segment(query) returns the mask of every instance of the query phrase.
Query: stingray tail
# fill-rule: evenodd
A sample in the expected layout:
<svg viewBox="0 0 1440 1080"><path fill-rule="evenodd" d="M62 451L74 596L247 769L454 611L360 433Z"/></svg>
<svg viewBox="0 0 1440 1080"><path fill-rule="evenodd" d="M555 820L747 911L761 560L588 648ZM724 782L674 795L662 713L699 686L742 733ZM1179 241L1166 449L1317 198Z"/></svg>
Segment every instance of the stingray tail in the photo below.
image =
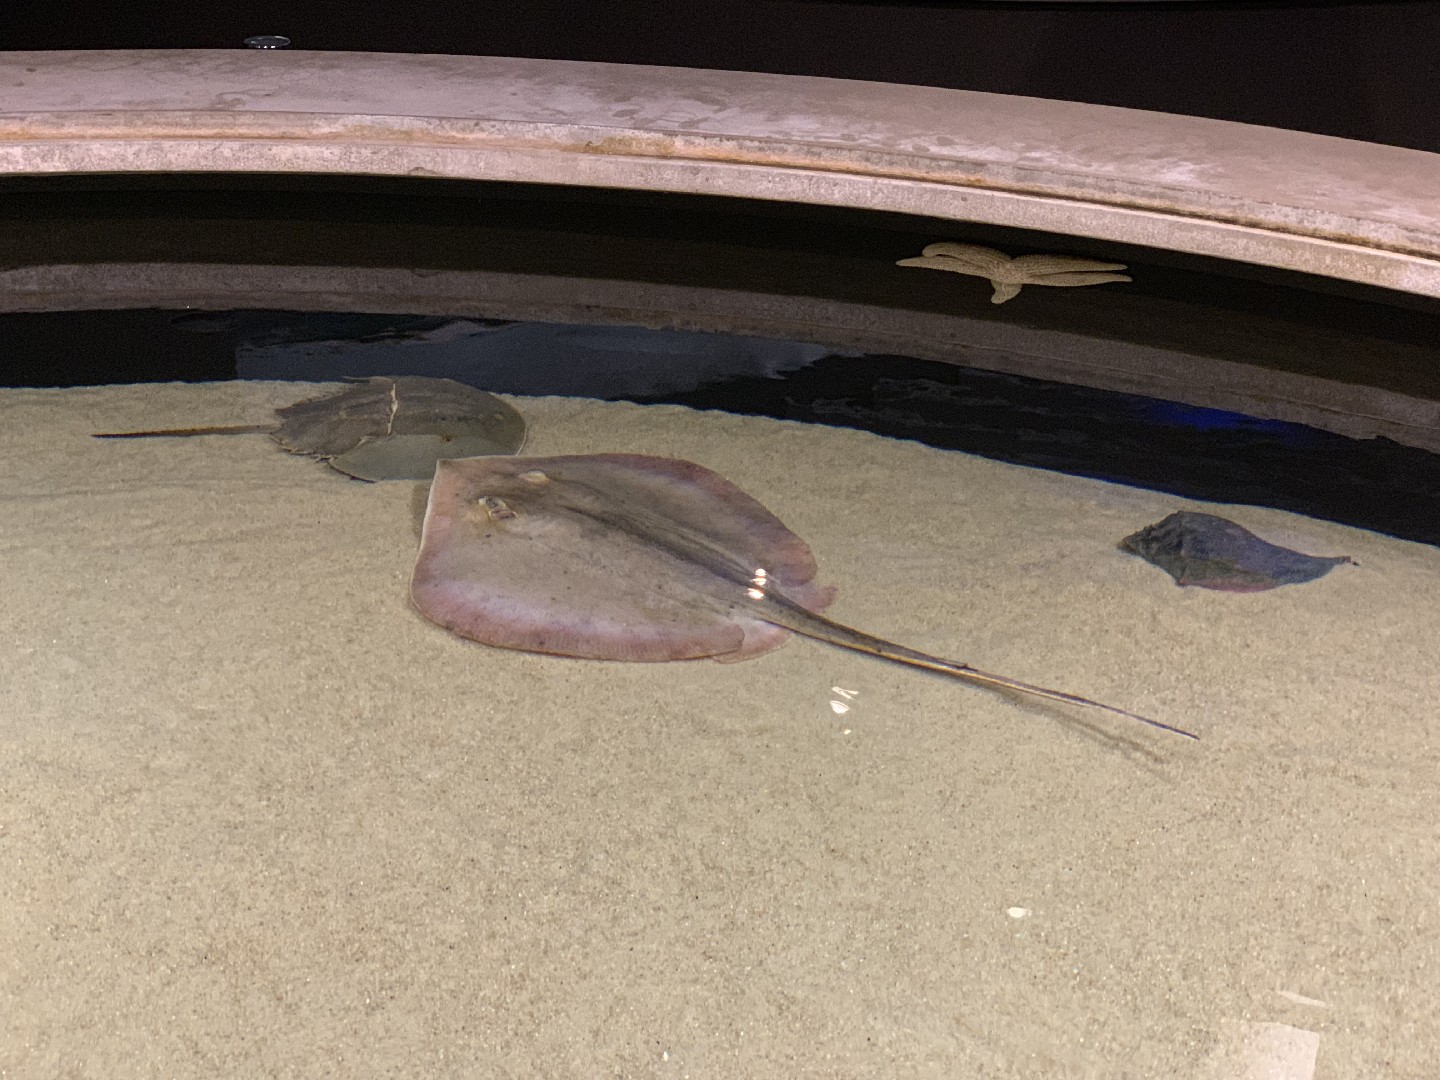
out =
<svg viewBox="0 0 1440 1080"><path fill-rule="evenodd" d="M1195 740L1199 738L1196 734L1137 713L1080 696L981 671L968 665L923 653L877 638L805 610L804 616L781 624L796 632L873 655L945 674L970 682L1009 690L1054 701L1096 709L1137 721L1152 727ZM830 633L817 633L821 626L805 625L813 619Z"/></svg>
<svg viewBox="0 0 1440 1080"><path fill-rule="evenodd" d="M981 671L970 666L943 661L933 665L912 660L913 663L981 684L1003 688L1051 700L1098 709L1141 722L1152 727L1195 740L1200 738L1194 733L1130 711L1080 696L1035 685Z"/></svg>

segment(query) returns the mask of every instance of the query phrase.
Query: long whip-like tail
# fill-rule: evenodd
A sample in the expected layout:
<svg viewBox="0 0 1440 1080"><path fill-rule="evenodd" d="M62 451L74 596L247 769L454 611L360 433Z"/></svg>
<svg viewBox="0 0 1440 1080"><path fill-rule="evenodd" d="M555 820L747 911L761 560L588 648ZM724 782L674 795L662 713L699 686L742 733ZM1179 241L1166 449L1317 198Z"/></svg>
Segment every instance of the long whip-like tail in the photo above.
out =
<svg viewBox="0 0 1440 1080"><path fill-rule="evenodd" d="M964 680L1023 693L1050 700L1101 710L1197 741L1199 735L1134 712L1077 695L1032 684L979 670L968 665L923 653L859 631L799 607L787 599L781 602L782 607L804 612L800 617L778 622L797 633L887 659L946 674Z"/></svg>
<svg viewBox="0 0 1440 1080"><path fill-rule="evenodd" d="M185 437L189 436L269 433L275 430L274 424L264 425L231 425L125 432L103 433L93 433L92 437L110 439L160 437Z"/></svg>

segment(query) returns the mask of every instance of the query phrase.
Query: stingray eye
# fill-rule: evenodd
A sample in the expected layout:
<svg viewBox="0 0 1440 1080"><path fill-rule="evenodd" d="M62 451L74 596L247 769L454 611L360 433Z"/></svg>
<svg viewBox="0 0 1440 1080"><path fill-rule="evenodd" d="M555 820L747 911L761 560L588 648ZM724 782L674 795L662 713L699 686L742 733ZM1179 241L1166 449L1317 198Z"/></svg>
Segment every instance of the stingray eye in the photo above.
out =
<svg viewBox="0 0 1440 1080"><path fill-rule="evenodd" d="M539 486L549 483L551 478L544 472L540 470L532 470L519 474L519 479L528 483Z"/></svg>
<svg viewBox="0 0 1440 1080"><path fill-rule="evenodd" d="M516 512L510 509L503 499L493 496L484 496L476 500L492 521L498 521L512 519L517 516Z"/></svg>

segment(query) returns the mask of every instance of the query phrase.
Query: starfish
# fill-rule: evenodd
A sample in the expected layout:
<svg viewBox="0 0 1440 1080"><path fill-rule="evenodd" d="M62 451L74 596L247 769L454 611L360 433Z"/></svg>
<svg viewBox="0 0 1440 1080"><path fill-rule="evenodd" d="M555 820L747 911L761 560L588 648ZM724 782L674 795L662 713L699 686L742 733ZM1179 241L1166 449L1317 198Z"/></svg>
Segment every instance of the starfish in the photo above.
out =
<svg viewBox="0 0 1440 1080"><path fill-rule="evenodd" d="M949 242L927 244L920 256L899 260L896 265L939 269L986 278L995 289L990 302L1000 304L1016 296L1024 285L1042 285L1071 287L1112 282L1127 282L1133 280L1130 276L1108 272L1127 268L1126 264L1103 262L1063 255L1025 255L1013 258L997 250L981 246Z"/></svg>

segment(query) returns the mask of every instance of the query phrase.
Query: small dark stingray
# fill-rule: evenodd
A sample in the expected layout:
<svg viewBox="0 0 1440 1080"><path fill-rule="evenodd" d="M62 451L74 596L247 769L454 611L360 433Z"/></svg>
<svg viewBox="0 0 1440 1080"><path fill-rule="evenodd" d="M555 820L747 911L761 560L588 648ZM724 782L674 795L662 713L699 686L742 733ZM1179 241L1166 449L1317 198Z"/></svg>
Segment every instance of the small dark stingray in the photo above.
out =
<svg viewBox="0 0 1440 1080"><path fill-rule="evenodd" d="M1219 591L1252 592L1314 580L1327 574L1336 565L1355 562L1348 556L1314 557L1266 542L1238 524L1218 516L1199 512L1179 511L1121 540L1120 546L1169 573L1179 586L1195 586Z"/></svg>
<svg viewBox="0 0 1440 1080"><path fill-rule="evenodd" d="M563 656L632 661L663 661L711 657L724 661L746 660L782 645L791 631L832 644L977 683L1106 711L1192 738L1192 734L1114 706L977 670L965 664L925 654L831 621L821 614L833 599L835 589L814 583L817 567L809 547L754 498L712 471L686 461L625 453L578 456L449 460L437 464L412 581L412 601L424 616L457 634L489 645Z"/></svg>
<svg viewBox="0 0 1440 1080"><path fill-rule="evenodd" d="M518 453L525 439L525 420L515 409L491 394L452 380L414 376L380 377L366 379L341 392L306 400L276 410L279 425L240 425L97 434L97 438L175 437L267 433L289 452L321 458L338 471L361 480L427 480L433 476L437 459Z"/></svg>

